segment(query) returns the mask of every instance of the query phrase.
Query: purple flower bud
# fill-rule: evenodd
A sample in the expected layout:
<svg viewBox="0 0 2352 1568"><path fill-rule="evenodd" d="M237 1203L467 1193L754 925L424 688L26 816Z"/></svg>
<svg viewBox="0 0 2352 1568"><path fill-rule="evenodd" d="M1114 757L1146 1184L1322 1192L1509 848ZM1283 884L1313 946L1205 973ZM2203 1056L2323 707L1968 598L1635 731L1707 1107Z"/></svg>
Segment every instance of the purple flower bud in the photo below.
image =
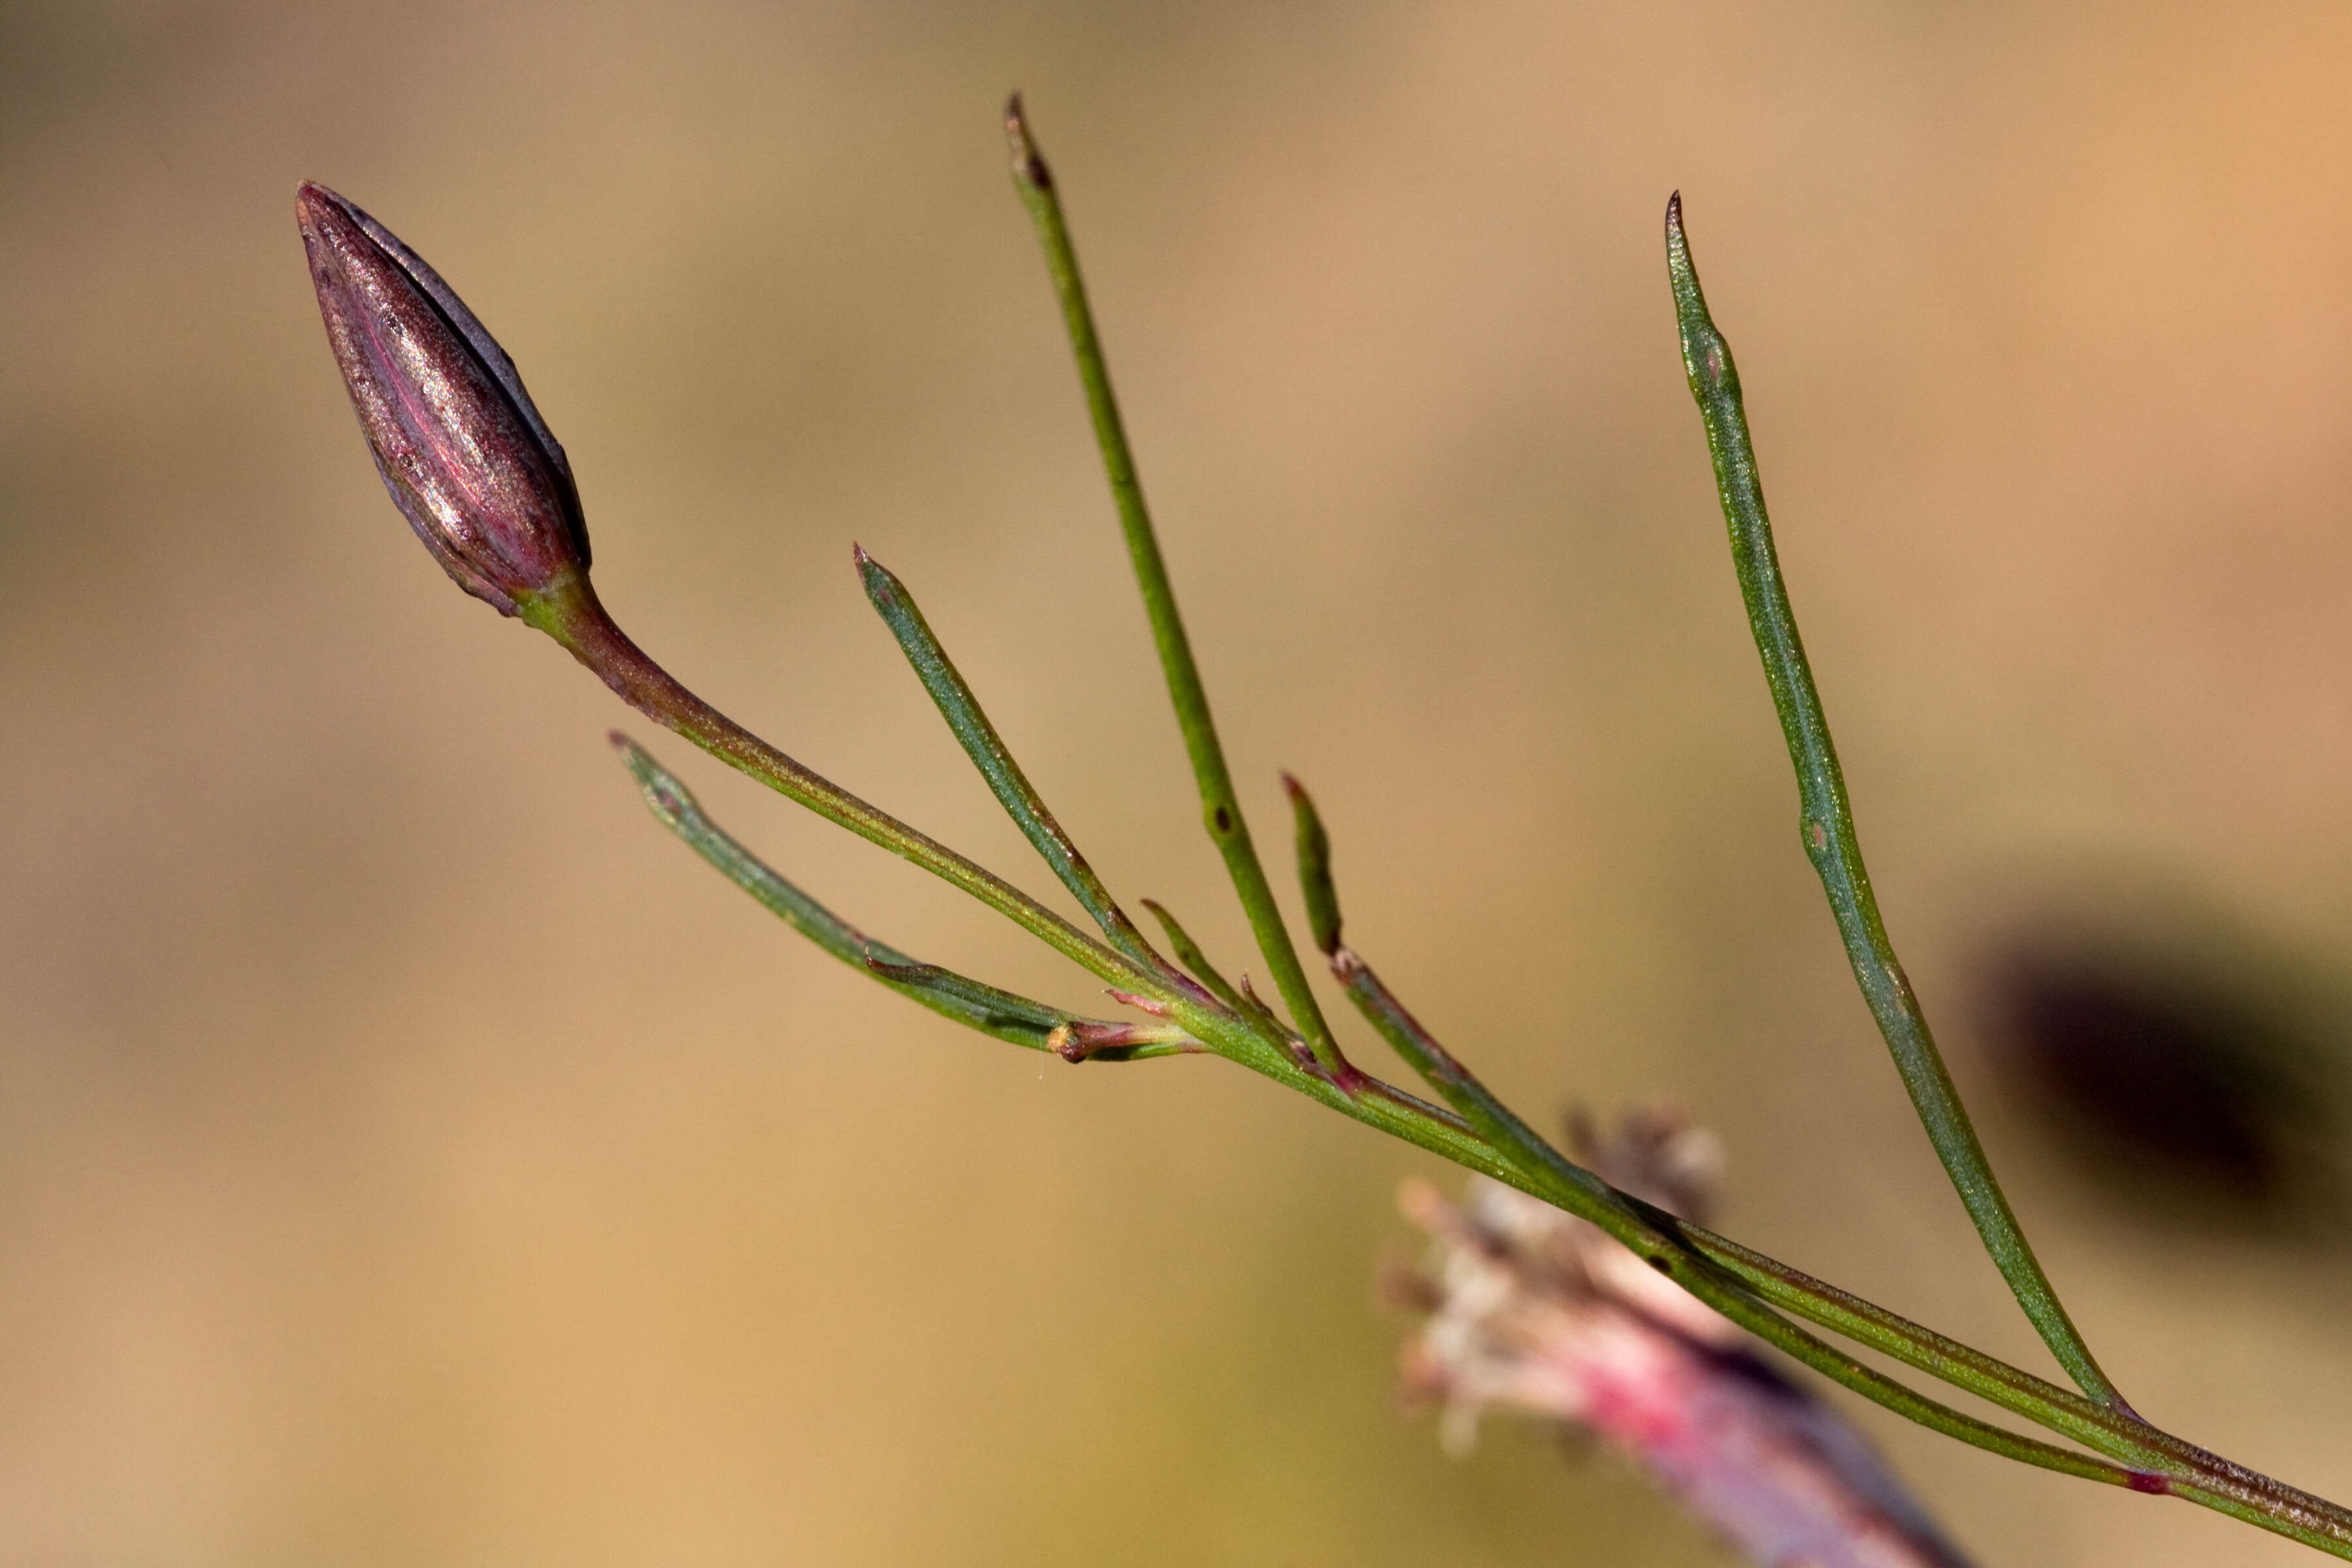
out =
<svg viewBox="0 0 2352 1568"><path fill-rule="evenodd" d="M311 275L331 342L362 428L391 496L415 531L460 586L510 616L525 602L543 599L584 575L591 555L584 522L568 459L533 405L509 358L434 269L364 211L325 186L305 183L298 197L298 216Z"/></svg>

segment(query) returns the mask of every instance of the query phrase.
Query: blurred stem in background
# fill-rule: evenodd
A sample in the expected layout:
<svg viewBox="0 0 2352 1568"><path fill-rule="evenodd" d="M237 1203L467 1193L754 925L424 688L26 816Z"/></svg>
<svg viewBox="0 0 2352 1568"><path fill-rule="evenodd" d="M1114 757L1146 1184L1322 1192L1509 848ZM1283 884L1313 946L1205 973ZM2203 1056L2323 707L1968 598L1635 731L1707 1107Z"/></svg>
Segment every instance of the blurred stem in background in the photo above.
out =
<svg viewBox="0 0 2352 1568"><path fill-rule="evenodd" d="M1217 969L1171 914L1150 903L1180 963L1161 956L1103 885L1020 769L898 577L857 550L866 591L991 791L1103 935L1093 937L1010 883L824 778L702 701L635 645L605 613L590 583L588 536L569 465L502 350L430 267L362 210L322 186L303 186L297 210L331 342L387 489L430 551L461 587L555 639L632 706L749 776L958 887L1094 974L1149 1022L1092 1020L913 959L866 937L758 860L706 817L684 787L635 743L614 738L657 818L793 929L892 988L985 1034L1081 1062L1213 1053L1567 1213L1626 1250L1655 1289L1751 1334L1902 1417L2019 1461L2142 1491L2182 1497L2352 1560L2352 1512L2221 1459L2147 1424L2124 1402L2066 1315L2000 1193L1886 937L1859 851L1833 748L1779 573L1730 353L1706 310L1675 199L1667 214L1668 260L1686 366L1710 442L1742 593L1798 774L1802 832L1860 983L1922 1120L1990 1253L2079 1394L2013 1367L1708 1231L1561 1153L1433 1037L1343 941L1328 837L1305 789L1286 777L1310 932L1340 984L1374 1028L1446 1103L1435 1105L1360 1071L1345 1058L1320 1008L1248 831L1146 507L1056 187L1015 98L1005 117L1015 184L1042 244L1211 836L1223 861L1286 1016ZM2081 1445L2088 1453L1999 1426L1931 1399L1793 1321L1801 1318Z"/></svg>

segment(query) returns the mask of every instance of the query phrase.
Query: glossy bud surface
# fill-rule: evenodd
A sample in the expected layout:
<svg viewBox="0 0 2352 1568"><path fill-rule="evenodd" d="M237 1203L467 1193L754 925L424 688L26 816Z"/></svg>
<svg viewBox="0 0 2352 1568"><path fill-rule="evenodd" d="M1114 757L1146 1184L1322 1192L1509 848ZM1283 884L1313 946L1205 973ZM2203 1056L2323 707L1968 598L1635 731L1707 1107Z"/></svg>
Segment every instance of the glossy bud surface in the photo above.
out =
<svg viewBox="0 0 2352 1568"><path fill-rule="evenodd" d="M298 216L310 273L333 351L380 472L396 505L447 572L463 588L507 613L584 573L591 558L585 526L568 460L532 404L509 358L434 269L364 211L325 186L305 183L298 197Z"/></svg>

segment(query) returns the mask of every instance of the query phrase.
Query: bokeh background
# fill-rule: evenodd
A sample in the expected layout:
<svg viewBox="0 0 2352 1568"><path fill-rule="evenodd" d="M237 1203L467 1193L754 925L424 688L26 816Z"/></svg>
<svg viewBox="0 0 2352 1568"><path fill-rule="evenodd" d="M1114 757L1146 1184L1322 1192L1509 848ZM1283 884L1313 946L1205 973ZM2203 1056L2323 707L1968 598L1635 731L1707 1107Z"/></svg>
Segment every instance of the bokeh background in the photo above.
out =
<svg viewBox="0 0 2352 1568"><path fill-rule="evenodd" d="M1530 1111L1671 1101L1724 1138L1731 1233L1979 1343L2043 1365L1934 1165L1850 982L1793 832L1793 793L1735 595L1664 284L1657 222L1679 185L1714 305L1741 359L1782 545L1893 927L2050 1271L2141 1409L2231 1456L2338 1498L2352 1492L2352 1270L2331 1167L2351 945L2352 32L2338 4L1643 4L295 5L11 0L0 22L0 1559L20 1563L1709 1563L1717 1549L1622 1468L1504 1426L1458 1465L1393 1393L1398 1322L1371 1299L1398 1180L1435 1165L1213 1061L1076 1070L959 1032L800 944L655 827L602 740L625 713L563 657L445 582L381 493L323 343L291 216L302 177L347 191L435 261L512 351L580 471L607 602L673 669L814 765L1033 885L1044 884L861 600L853 539L903 574L1061 815L1118 889L1163 898L1237 968L1244 934L1204 840L995 116L1021 86L1066 192L1168 552L1259 836L1281 858L1280 765L1314 785L1334 831L1352 934L1429 1020ZM1864 1413L1903 1471L1986 1564L2287 1563L2302 1552L2210 1515L2019 1468ZM1088 988L957 895L659 739L719 818L856 921L917 952L1081 1005Z"/></svg>

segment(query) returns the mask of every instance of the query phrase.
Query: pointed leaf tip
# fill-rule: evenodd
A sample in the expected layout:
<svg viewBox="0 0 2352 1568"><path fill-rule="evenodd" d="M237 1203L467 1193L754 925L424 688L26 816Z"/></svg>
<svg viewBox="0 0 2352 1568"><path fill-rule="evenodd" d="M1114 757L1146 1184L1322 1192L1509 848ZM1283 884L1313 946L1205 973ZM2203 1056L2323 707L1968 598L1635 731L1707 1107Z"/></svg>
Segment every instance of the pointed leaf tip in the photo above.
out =
<svg viewBox="0 0 2352 1568"><path fill-rule="evenodd" d="M1666 209L1664 223L1666 246L1671 271L1689 270L1691 267L1679 190L1671 195Z"/></svg>
<svg viewBox="0 0 2352 1568"><path fill-rule="evenodd" d="M860 549L856 553L856 569L870 601L887 616L903 594L903 585L888 568Z"/></svg>
<svg viewBox="0 0 2352 1568"><path fill-rule="evenodd" d="M1330 841L1313 803L1299 781L1286 772L1282 776L1294 810L1298 871L1315 946L1328 957L1339 948L1341 934L1341 919L1330 870Z"/></svg>
<svg viewBox="0 0 2352 1568"><path fill-rule="evenodd" d="M1005 132L1013 157L1013 173L1018 183L1040 191L1049 190L1053 184L1050 173L1036 147L1026 121L1022 95L1016 90L1008 97L1004 112Z"/></svg>

